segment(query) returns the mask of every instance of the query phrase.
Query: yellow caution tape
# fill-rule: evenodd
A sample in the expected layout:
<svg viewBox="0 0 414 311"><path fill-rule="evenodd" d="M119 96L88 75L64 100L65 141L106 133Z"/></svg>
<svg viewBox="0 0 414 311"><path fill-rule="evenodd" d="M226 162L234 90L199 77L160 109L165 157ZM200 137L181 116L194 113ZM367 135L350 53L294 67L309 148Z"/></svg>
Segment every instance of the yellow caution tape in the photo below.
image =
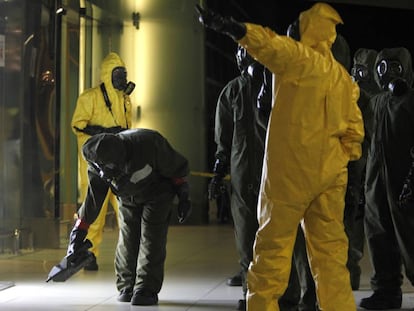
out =
<svg viewBox="0 0 414 311"><path fill-rule="evenodd" d="M190 175L204 177L211 178L215 176L215 174L214 173L204 172L192 171L191 170ZM230 175L226 175L224 178L224 180L230 180Z"/></svg>

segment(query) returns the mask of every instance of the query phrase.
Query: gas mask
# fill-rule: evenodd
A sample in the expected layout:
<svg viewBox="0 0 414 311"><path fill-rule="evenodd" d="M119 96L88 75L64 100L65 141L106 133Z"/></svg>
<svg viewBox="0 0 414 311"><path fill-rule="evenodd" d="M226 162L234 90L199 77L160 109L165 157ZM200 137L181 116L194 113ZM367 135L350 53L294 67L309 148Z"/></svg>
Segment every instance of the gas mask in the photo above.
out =
<svg viewBox="0 0 414 311"><path fill-rule="evenodd" d="M382 86L384 90L387 90L391 92L393 96L401 96L405 94L409 88L407 81L403 77L402 79L403 73L403 67L400 61L396 60L387 59L383 59L378 63L377 68L377 72Z"/></svg>
<svg viewBox="0 0 414 311"><path fill-rule="evenodd" d="M369 80L369 71L367 67L363 65L359 64L355 64L352 68L351 71L351 75L356 82L364 82Z"/></svg>
<svg viewBox="0 0 414 311"><path fill-rule="evenodd" d="M134 89L136 85L132 82L127 82L127 73L125 67L115 67L112 72L112 84L115 89L122 91L127 95L130 95Z"/></svg>
<svg viewBox="0 0 414 311"><path fill-rule="evenodd" d="M401 78L403 74L403 67L401 63L397 60L386 59L382 59L378 64L376 69L377 69L378 76L380 80L381 85L384 90L388 90L388 86L390 82L396 78Z"/></svg>
<svg viewBox="0 0 414 311"><path fill-rule="evenodd" d="M236 52L236 59L237 65L241 73L244 73L248 68L251 64L255 62L253 58L247 53L246 49L242 47L239 45Z"/></svg>

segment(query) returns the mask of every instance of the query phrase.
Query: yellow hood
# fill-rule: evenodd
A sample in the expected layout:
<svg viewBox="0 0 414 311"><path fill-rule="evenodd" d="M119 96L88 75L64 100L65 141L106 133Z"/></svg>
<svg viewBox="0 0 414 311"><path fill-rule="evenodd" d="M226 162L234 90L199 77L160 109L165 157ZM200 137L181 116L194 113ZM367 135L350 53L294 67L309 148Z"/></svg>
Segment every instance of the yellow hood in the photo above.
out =
<svg viewBox="0 0 414 311"><path fill-rule="evenodd" d="M112 72L114 68L119 67L125 67L125 65L118 54L111 52L106 56L101 65L101 75L100 73L101 81L104 83L110 100L113 105L116 105L118 101L121 101L122 97L122 91L117 90L113 87L112 82Z"/></svg>
<svg viewBox="0 0 414 311"><path fill-rule="evenodd" d="M299 17L299 22L301 39L300 41L304 44L311 47L325 55L326 52L331 50L331 47L336 37L336 25L343 22L338 12L329 5L324 3L317 3L309 9L301 13Z"/></svg>
<svg viewBox="0 0 414 311"><path fill-rule="evenodd" d="M111 52L106 56L101 65L101 76L100 74L101 81L105 83L105 86L108 90L108 88L113 87L112 84L112 72L114 68L119 67L125 67L124 63L121 59L117 53Z"/></svg>

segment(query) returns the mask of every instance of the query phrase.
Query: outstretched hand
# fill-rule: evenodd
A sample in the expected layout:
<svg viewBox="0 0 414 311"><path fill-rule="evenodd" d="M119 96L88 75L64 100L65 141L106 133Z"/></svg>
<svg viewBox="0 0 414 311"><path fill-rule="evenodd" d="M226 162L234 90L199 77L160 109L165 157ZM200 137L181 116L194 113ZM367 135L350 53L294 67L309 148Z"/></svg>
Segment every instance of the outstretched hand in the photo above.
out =
<svg viewBox="0 0 414 311"><path fill-rule="evenodd" d="M200 5L196 4L195 8L198 14L200 23L206 27L214 30L219 32L223 29L224 23L224 18L218 14L210 10L202 8Z"/></svg>
<svg viewBox="0 0 414 311"><path fill-rule="evenodd" d="M200 5L196 4L195 8L199 17L199 20L202 25L215 31L225 34L229 36L234 40L238 40L242 38L246 33L246 29L244 24L238 22L232 18L222 16L214 11L202 8Z"/></svg>

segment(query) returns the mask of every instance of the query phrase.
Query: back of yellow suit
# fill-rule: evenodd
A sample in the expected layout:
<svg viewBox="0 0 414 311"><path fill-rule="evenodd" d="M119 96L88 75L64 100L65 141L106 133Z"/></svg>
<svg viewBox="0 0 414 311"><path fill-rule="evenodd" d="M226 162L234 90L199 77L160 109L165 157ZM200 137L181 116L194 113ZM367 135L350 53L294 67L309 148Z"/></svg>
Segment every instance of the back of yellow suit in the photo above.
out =
<svg viewBox="0 0 414 311"><path fill-rule="evenodd" d="M348 243L343 224L344 196L347 183L347 162L361 157L361 143L364 133L361 113L357 105L359 89L347 72L332 56L331 46L336 36L336 24L343 23L338 13L328 4L319 3L301 13L299 21L301 38L299 42L258 25L246 24L247 34L238 41L255 58L279 77L274 90L274 105L269 123L258 209L259 228L256 235L253 260L249 268L247 306L249 311L278 311L277 300L284 292L288 283L293 248L297 230L297 224L301 222L304 229L310 265L317 289L319 308L326 311L348 311L357 310L350 284L349 273L346 267Z"/></svg>
<svg viewBox="0 0 414 311"><path fill-rule="evenodd" d="M103 128L103 131L112 131L112 129L126 129L130 127L131 123L131 104L130 97L121 90L114 88L112 81L112 73L115 68L121 67L125 68L125 64L117 54L112 52L108 54L102 62L100 75L101 81L100 85L90 89L85 90L78 98L76 106L71 123L72 129L77 137L78 151L79 187L79 199L81 203L85 198L88 187L87 164L82 155L82 146L91 135L91 131L85 130L91 128ZM99 254L99 246L102 240L102 234L108 207L108 203L110 202L116 214L118 220L118 203L114 194L109 190L98 217L89 228L87 238L92 242L93 246L91 250L97 258ZM101 86L103 84L108 98L107 102L104 97L104 92Z"/></svg>

